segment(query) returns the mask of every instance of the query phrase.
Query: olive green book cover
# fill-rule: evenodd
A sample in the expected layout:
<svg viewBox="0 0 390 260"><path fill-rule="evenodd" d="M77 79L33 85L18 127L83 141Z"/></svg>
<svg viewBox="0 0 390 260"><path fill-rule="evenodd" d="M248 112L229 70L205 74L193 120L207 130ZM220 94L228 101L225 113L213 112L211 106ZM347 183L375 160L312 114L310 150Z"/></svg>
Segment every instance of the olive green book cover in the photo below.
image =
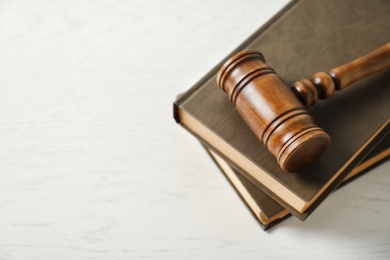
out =
<svg viewBox="0 0 390 260"><path fill-rule="evenodd" d="M338 93L331 100L321 101L309 110L318 125L331 136L331 145L318 161L299 174L286 174L281 170L276 161L245 124L233 107L226 95L216 85L216 74L222 64L230 55L222 61L194 86L174 102L174 116L177 122L187 129L231 165L240 171L258 187L297 217L303 220L324 200L383 138L390 128L390 73L385 71L358 82ZM382 46L389 41L390 21L390 1L318 1L302 0L293 2L239 46L232 54L244 49L258 49L263 53L268 63L285 81L288 86L298 80L309 77L319 71L325 71L346 63Z"/></svg>

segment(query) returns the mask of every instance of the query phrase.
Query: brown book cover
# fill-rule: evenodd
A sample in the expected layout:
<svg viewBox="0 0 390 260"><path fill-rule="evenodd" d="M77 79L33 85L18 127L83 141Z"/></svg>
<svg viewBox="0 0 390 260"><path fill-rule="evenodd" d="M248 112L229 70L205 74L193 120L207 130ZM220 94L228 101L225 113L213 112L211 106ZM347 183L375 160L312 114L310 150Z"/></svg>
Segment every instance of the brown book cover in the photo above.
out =
<svg viewBox="0 0 390 260"><path fill-rule="evenodd" d="M234 109L227 97L217 86L214 78L223 61L174 103L174 115L176 120L195 135L203 140L208 146L249 178L252 182L302 220L304 220L369 152L383 137L389 129L390 97L390 75L387 70L356 83L327 101L322 101L309 110L319 126L329 133L331 140L331 146L318 161L306 170L298 174L286 174L282 172L273 157L256 138ZM389 39L390 23L390 3L386 1L303 1L296 1L289 5L267 24L261 28L238 48L233 53L243 49L258 49L265 55L267 62L289 85L299 79L309 77L316 72L328 70L357 58L387 43Z"/></svg>
<svg viewBox="0 0 390 260"><path fill-rule="evenodd" d="M263 230L267 230L269 227L273 226L290 215L288 211L282 206L266 194L260 189L246 178L238 171L233 168L224 160L214 152L205 147L206 150L236 191L246 205L250 210L259 223ZM387 135L385 139L377 146L374 149L363 161L348 174L342 184L348 183L352 180L366 172L373 167L389 158L390 154L390 135Z"/></svg>

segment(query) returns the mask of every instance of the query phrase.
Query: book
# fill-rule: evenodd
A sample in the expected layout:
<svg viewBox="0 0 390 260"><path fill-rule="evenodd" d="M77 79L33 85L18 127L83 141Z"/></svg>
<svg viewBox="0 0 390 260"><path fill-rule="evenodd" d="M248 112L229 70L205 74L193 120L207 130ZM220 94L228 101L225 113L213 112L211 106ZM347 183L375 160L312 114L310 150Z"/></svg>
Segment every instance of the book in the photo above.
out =
<svg viewBox="0 0 390 260"><path fill-rule="evenodd" d="M328 70L357 58L387 43L390 29L390 4L379 1L316 1L302 0L293 2L256 32L189 90L174 102L174 116L177 122L193 134L231 165L240 171L257 186L300 219L304 220L342 181L351 170L361 161L389 130L390 126L390 76L388 72L382 72L360 81L339 93L327 101L321 101L309 110L318 125L331 136L331 145L318 161L299 174L286 174L278 166L275 159L258 140L236 112L225 94L216 85L216 74L221 66L232 54L244 49L258 49L265 55L268 64L290 85L299 79L309 77L316 72Z"/></svg>
<svg viewBox="0 0 390 260"><path fill-rule="evenodd" d="M267 230L269 227L273 226L290 215L288 211L282 206L266 194L260 189L246 178L238 171L233 168L224 160L214 152L205 147L206 150L236 191L242 200L250 210L260 225L263 230ZM373 150L364 160L347 175L341 186L347 183L366 172L378 164L387 160L390 156L390 135L387 135L385 139L377 146Z"/></svg>

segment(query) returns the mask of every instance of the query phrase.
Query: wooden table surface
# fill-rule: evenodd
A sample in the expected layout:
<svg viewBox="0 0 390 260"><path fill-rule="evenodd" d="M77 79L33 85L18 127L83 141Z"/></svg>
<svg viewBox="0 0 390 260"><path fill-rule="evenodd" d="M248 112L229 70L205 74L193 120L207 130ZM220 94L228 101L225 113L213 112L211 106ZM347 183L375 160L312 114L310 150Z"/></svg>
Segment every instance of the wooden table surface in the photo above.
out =
<svg viewBox="0 0 390 260"><path fill-rule="evenodd" d="M144 1L6 0L0 3L0 259L204 259L390 259L390 163L386 162L329 197L305 223L291 217L268 232L264 232L195 138L173 121L172 104L177 94L184 92L253 32L286 4L287 0L269 1Z"/></svg>

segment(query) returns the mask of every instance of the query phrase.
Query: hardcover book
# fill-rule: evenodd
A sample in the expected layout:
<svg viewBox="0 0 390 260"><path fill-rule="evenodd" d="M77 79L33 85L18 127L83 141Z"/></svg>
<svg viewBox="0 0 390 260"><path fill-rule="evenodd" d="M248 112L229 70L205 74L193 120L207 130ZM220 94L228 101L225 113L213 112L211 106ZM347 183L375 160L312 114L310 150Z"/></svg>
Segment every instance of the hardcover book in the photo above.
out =
<svg viewBox="0 0 390 260"><path fill-rule="evenodd" d="M258 140L236 112L225 94L216 85L216 74L225 59L212 70L192 88L178 99L174 105L175 120L203 141L208 147L241 172L258 187L297 217L303 220L339 185L346 176L381 140L389 130L390 104L390 74L386 71L360 81L339 93L329 100L320 102L309 110L315 119L317 124L331 136L331 145L318 161L299 174L286 174L279 167L275 159ZM315 1L303 0L294 2L288 6L235 50L232 54L244 49L258 49L265 55L267 62L285 80L288 85L302 78L306 78L319 71L326 71L359 57L387 43L389 39L388 34L390 30L390 3L386 1Z"/></svg>
<svg viewBox="0 0 390 260"><path fill-rule="evenodd" d="M282 206L266 194L260 189L246 178L238 171L231 167L228 163L215 153L205 147L205 148L211 157L224 174L248 208L250 209L252 213L259 223L263 230L265 230L272 226L273 226L290 215L288 211ZM361 164L360 164L349 173L342 184L348 183L349 182L356 177L366 172L376 165L388 159L390 155L390 137L388 134L385 139L365 158Z"/></svg>

